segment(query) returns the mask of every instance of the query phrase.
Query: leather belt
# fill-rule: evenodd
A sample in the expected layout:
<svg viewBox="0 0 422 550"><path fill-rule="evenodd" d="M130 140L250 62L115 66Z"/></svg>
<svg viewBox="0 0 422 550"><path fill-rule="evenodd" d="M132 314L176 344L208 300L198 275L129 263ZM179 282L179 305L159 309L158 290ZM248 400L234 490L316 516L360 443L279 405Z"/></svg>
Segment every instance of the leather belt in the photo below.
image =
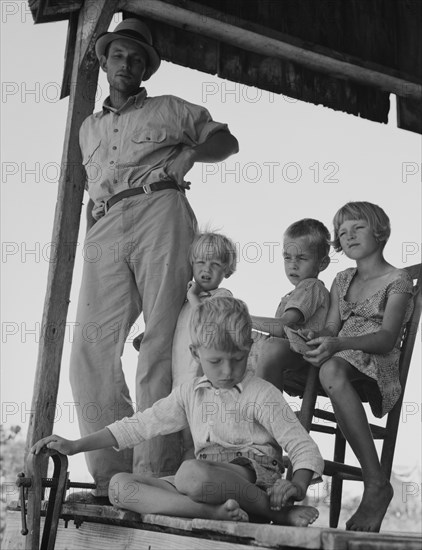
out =
<svg viewBox="0 0 422 550"><path fill-rule="evenodd" d="M276 458L266 455L259 455L251 451L227 451L225 450L220 453L212 452L205 453L200 453L198 458L203 460L207 460L219 462L231 462L236 460L240 458L249 458L254 460L258 463L266 467L273 467L278 466L283 473L284 469L283 464L279 462Z"/></svg>
<svg viewBox="0 0 422 550"><path fill-rule="evenodd" d="M172 180L168 180L164 181L156 182L150 184L146 184L142 186L134 188L127 189L113 196L106 202L105 207L105 213L114 205L121 200L135 195L142 194L146 194L148 195L154 192L164 190L170 189L174 189L179 191L182 189Z"/></svg>

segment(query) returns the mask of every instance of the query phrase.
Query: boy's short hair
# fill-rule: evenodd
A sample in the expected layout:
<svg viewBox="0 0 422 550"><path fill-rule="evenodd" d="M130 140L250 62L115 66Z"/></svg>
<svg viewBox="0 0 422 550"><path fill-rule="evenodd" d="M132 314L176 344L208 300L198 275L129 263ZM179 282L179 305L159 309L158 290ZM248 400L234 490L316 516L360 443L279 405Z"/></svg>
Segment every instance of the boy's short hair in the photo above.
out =
<svg viewBox="0 0 422 550"><path fill-rule="evenodd" d="M284 238L290 238L294 239L296 238L305 237L309 239L310 243L316 250L319 261L320 260L329 255L331 240L330 232L324 224L318 220L309 218L305 218L290 225L285 231Z"/></svg>
<svg viewBox="0 0 422 550"><path fill-rule="evenodd" d="M240 351L249 350L252 344L252 339L251 335L252 327L252 321L246 304L241 300L231 297L217 297L211 300L206 300L202 302L193 310L190 322L190 333L192 345L196 348L202 347L209 348L213 347L226 352L233 353Z"/></svg>
<svg viewBox="0 0 422 550"><path fill-rule="evenodd" d="M233 241L227 237L221 234L212 232L204 232L196 234L189 250L189 260L191 264L198 258L205 259L218 258L226 267L226 272L225 277L227 278L235 272L237 265L237 254L236 247Z"/></svg>
<svg viewBox="0 0 422 550"><path fill-rule="evenodd" d="M377 241L381 242L384 247L389 238L391 231L390 221L387 215L383 209L377 205L366 201L359 201L355 202L349 202L338 210L333 219L334 231L334 239L332 243L334 249L338 252L342 251L338 232L340 227L344 221L353 220L365 220L370 226Z"/></svg>

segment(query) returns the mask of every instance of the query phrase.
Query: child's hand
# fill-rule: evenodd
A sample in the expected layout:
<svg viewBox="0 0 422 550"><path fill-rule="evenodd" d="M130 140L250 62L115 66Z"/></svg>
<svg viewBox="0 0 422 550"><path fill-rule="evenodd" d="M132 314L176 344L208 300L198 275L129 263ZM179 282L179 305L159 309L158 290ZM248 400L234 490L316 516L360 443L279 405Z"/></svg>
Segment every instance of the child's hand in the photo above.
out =
<svg viewBox="0 0 422 550"><path fill-rule="evenodd" d="M312 350L307 352L304 356L307 361L313 365L318 367L319 366L333 356L336 352L340 350L339 341L338 337L325 336L323 337L319 337L309 341L308 344L309 345L319 346Z"/></svg>
<svg viewBox="0 0 422 550"><path fill-rule="evenodd" d="M303 328L299 328L297 331L298 334L308 342L309 341L315 338L316 338L316 333L310 329Z"/></svg>
<svg viewBox="0 0 422 550"><path fill-rule="evenodd" d="M284 506L291 505L293 501L301 501L305 496L301 487L294 482L283 479L278 479L275 483L272 488L266 490L270 500L270 507L272 510L279 511Z"/></svg>
<svg viewBox="0 0 422 550"><path fill-rule="evenodd" d="M306 338L300 334L298 330L295 330L287 326L284 327L285 334L289 341L290 347L291 350L304 356L306 355L311 348Z"/></svg>
<svg viewBox="0 0 422 550"><path fill-rule="evenodd" d="M189 300L189 296L198 296L201 292L202 290L199 284L194 281L189 281L189 282L187 286L187 297Z"/></svg>
<svg viewBox="0 0 422 550"><path fill-rule="evenodd" d="M30 452L37 455L45 447L56 450L61 453L65 455L70 455L75 454L76 450L74 446L74 441L68 440L56 435L51 435L41 439L36 443L31 448Z"/></svg>

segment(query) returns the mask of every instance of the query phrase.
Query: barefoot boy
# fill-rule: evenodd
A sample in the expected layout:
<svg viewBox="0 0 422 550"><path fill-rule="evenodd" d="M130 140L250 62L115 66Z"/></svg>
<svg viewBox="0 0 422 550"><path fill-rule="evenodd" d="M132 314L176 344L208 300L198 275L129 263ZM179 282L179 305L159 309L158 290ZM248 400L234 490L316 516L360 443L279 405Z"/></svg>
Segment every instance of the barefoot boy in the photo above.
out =
<svg viewBox="0 0 422 550"><path fill-rule="evenodd" d="M220 287L222 280L229 277L236 271L237 256L235 243L223 234L207 231L196 234L189 251L189 261L192 267L193 275L193 280L188 283L186 300L180 312L173 338L172 357L172 388L203 374L199 363L190 351L190 318L195 307L204 300L213 299L217 297L233 297L232 293L227 289ZM189 428L182 430L182 460L194 458L194 444Z"/></svg>
<svg viewBox="0 0 422 550"><path fill-rule="evenodd" d="M191 352L202 368L204 376L194 379L175 388L169 396L155 403L151 408L119 421L95 433L71 442L55 435L41 439L31 449L36 455L45 446L69 455L112 446L120 450L130 447L159 434L169 434L190 426L195 446L195 458L183 462L175 476L156 478L139 474L121 473L113 476L108 496L115 506L138 512L247 522L249 515L261 520L287 525L306 526L315 521L319 512L311 506L293 506L293 502L302 500L313 477L322 474L323 460L316 445L301 425L280 392L275 387L246 370L251 343L251 321L246 305L235 298L217 298L200 303L193 312L191 320ZM293 476L291 481L281 479L282 448L286 449L293 466Z"/></svg>

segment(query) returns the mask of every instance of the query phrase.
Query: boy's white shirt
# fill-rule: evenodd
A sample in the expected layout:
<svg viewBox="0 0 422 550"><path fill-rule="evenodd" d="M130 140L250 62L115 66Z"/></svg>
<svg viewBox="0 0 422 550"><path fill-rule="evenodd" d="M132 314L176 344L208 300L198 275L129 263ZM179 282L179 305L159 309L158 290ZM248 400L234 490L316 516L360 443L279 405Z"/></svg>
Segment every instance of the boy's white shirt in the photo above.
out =
<svg viewBox="0 0 422 550"><path fill-rule="evenodd" d="M117 450L133 447L146 439L179 431L189 426L191 431L195 447L195 456L199 459L201 454L218 454L220 462L229 461L227 455L232 456L233 452L246 452L261 456L268 456L282 463L282 448L288 454L293 466L293 471L300 469L314 470L316 478L322 474L324 463L316 444L302 426L280 391L268 382L255 376L252 372L246 371L242 381L230 390L214 388L205 376L196 378L175 388L170 395L156 402L151 408L107 426L117 441Z"/></svg>

